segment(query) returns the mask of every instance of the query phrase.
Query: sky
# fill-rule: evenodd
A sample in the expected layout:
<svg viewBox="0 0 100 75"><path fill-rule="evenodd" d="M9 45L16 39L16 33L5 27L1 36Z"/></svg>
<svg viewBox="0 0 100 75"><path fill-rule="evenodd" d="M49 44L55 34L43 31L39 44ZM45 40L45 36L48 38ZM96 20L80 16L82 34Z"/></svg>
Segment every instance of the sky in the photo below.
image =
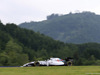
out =
<svg viewBox="0 0 100 75"><path fill-rule="evenodd" d="M47 16L53 13L58 14L68 14L69 12L76 13L76 12L89 11L93 12L97 14L100 14L100 0L0 0L0 21L1 19L2 23L6 24L7 23L14 23L18 25L19 24L24 22L37 21L41 21L46 19L46 15Z"/></svg>

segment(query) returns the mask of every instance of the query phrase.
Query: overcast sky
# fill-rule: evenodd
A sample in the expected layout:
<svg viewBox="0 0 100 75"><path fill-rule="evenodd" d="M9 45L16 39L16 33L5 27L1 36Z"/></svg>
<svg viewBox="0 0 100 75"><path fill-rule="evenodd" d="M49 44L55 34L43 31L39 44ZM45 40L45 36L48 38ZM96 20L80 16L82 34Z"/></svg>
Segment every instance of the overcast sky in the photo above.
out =
<svg viewBox="0 0 100 75"><path fill-rule="evenodd" d="M100 0L0 0L0 17L1 21L5 24L6 23L12 23L19 24L26 21L27 22L34 21L38 21L45 20L47 15L49 15L53 13L64 14L68 14L69 12L73 12L73 13L77 12L78 9L80 12L85 11L89 11L97 13L95 14L100 14Z"/></svg>

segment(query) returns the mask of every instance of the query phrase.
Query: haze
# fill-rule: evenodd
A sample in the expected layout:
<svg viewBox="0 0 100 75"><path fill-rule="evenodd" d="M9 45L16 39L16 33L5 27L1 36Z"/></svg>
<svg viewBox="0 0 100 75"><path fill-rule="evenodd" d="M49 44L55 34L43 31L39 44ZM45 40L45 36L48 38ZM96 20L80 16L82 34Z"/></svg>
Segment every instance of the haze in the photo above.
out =
<svg viewBox="0 0 100 75"><path fill-rule="evenodd" d="M19 24L26 21L27 22L34 21L38 21L45 20L47 15L49 15L53 13L64 14L68 14L69 12L73 12L73 13L77 12L88 11L95 12L96 14L100 14L100 0L0 0L1 1L0 4L0 19L4 24L8 23L12 23Z"/></svg>

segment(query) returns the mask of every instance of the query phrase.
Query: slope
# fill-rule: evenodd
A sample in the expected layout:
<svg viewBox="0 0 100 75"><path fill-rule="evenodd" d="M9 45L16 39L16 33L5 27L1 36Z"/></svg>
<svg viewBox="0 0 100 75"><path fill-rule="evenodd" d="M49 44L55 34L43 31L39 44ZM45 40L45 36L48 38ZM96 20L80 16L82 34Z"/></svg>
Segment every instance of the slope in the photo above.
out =
<svg viewBox="0 0 100 75"><path fill-rule="evenodd" d="M48 19L44 21L38 22L31 22L27 23L27 22L20 24L20 28L21 27L33 30L37 32L39 31L39 32L49 36L57 40L58 40L69 43L78 43L76 44L80 43L95 42L100 43L100 38L99 40L100 34L99 35L100 31L100 15L96 15L95 13L89 12L84 12L80 13L73 13L75 14L70 13L66 15L56 16L55 18L55 14L53 18ZM54 15L50 15L49 17L50 17Z"/></svg>

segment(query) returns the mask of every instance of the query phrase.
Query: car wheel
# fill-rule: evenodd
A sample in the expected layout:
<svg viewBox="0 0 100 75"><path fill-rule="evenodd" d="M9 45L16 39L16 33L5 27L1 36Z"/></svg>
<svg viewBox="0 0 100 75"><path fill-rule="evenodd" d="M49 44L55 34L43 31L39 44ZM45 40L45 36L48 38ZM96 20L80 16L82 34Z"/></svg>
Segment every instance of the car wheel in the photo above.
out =
<svg viewBox="0 0 100 75"><path fill-rule="evenodd" d="M39 62L35 62L34 65L36 66L40 66L40 63Z"/></svg>
<svg viewBox="0 0 100 75"><path fill-rule="evenodd" d="M68 61L67 64L67 66L72 66L72 62L70 61Z"/></svg>

